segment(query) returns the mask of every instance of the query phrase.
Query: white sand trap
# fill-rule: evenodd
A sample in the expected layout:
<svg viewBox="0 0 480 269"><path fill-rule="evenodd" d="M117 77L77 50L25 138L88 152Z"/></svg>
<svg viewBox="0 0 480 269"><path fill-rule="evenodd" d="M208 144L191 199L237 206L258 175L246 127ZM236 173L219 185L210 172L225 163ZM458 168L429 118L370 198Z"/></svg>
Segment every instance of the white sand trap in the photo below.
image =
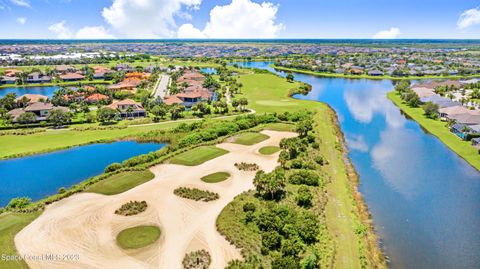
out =
<svg viewBox="0 0 480 269"><path fill-rule="evenodd" d="M235 162L257 163L263 171L272 171L277 165L278 153L268 156L259 154L258 150L265 146L278 145L281 139L296 136L294 132L262 131L271 138L251 146L224 143L217 146L226 149L229 153L194 167L169 164L157 165L150 170L156 175L154 179L128 191L117 195L107 196L90 193L80 193L48 206L43 214L15 236L15 243L20 255L40 256L50 254L58 255L52 260L26 260L31 269L40 268L162 268L169 269L182 268L181 262L186 252L202 249L206 249L212 257L211 268L224 268L230 260L241 259L240 252L217 232L215 222L221 210L239 194L253 188L253 179L255 172L240 171L234 167ZM160 226L162 233L159 241L152 245L138 250L125 251L116 245L116 235L122 230L134 226L152 224ZM220 195L220 199L210 202L196 202L173 195L173 190L180 186L195 187L216 192ZM128 217L115 215L114 211L123 204L132 200L145 200L148 204L147 210L137 215ZM227 180L219 183L204 183L199 179L204 176L219 171L231 173L231 177ZM72 254L74 259L64 259L64 254Z"/></svg>

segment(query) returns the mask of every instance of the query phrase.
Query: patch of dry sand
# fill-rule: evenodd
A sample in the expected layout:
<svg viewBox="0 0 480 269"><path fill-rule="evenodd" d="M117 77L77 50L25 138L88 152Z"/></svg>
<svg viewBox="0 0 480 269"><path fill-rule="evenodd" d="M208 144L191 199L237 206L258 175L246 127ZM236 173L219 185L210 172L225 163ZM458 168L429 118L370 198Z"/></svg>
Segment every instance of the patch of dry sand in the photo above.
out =
<svg viewBox="0 0 480 269"><path fill-rule="evenodd" d="M233 166L238 162L257 163L263 171L272 171L277 165L278 153L268 156L259 154L258 150L264 146L278 145L282 138L293 137L296 133L269 131L262 131L271 138L252 146L224 143L216 146L229 150L227 154L193 167L169 164L161 164L150 169L155 175L154 179L121 194L109 196L90 193L77 194L48 206L43 214L16 235L15 242L18 252L22 255L39 256L49 254L59 255L52 260L26 261L32 269L41 268L163 268L169 269L182 268L181 262L186 252L202 249L206 249L212 257L211 268L224 268L230 260L241 259L240 252L217 232L215 222L221 210L239 194L253 188L254 172L240 171ZM158 224L162 232L160 239L153 245L137 250L124 250L116 245L116 235L122 230L136 225ZM217 192L221 198L211 202L198 202L178 197L173 194L174 189L182 186L193 187ZM145 200L148 204L147 210L138 215L125 217L113 214L115 210L125 203L132 200ZM201 177L219 171L231 173L231 177L226 181L211 184L202 182ZM70 260L62 255L75 254Z"/></svg>

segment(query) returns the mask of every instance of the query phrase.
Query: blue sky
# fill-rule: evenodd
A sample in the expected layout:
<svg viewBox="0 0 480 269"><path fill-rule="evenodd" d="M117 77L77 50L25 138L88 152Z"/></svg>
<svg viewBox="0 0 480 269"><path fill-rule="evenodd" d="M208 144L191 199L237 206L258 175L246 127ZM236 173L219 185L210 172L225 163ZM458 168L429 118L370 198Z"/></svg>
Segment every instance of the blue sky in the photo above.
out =
<svg viewBox="0 0 480 269"><path fill-rule="evenodd" d="M255 0L0 0L0 38L120 38L219 38L373 38L480 38L480 1L460 0L291 0L265 0L264 2Z"/></svg>

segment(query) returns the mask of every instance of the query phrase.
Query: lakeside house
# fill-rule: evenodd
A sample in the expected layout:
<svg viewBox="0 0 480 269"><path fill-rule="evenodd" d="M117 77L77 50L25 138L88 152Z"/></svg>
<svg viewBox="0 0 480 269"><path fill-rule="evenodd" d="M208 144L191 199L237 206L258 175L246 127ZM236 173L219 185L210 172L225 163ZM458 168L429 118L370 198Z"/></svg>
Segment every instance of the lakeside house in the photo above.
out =
<svg viewBox="0 0 480 269"><path fill-rule="evenodd" d="M60 109L64 111L65 112L69 112L68 108L63 107L59 106L54 106L53 104L46 102L36 102L30 104L24 108L20 108L14 109L8 112L7 114L11 116L13 120L13 122L17 122L18 117L22 114L28 112L34 113L37 116L36 121L45 121L51 110L56 109Z"/></svg>
<svg viewBox="0 0 480 269"><path fill-rule="evenodd" d="M28 105L33 103L42 102L46 102L48 101L48 97L44 95L36 94L25 94L16 98L17 105L21 105L20 106L24 105Z"/></svg>
<svg viewBox="0 0 480 269"><path fill-rule="evenodd" d="M28 84L43 83L48 83L52 81L52 78L49 76L43 75L42 73L38 72L34 72L29 74L28 75L25 82Z"/></svg>
<svg viewBox="0 0 480 269"><path fill-rule="evenodd" d="M80 81L85 79L85 76L82 75L77 73L67 73L59 76L61 80L66 81Z"/></svg>
<svg viewBox="0 0 480 269"><path fill-rule="evenodd" d="M127 99L123 100L114 102L107 107L109 107L120 112L120 117L123 118L128 118L145 117L146 115L146 111L141 104L130 99Z"/></svg>

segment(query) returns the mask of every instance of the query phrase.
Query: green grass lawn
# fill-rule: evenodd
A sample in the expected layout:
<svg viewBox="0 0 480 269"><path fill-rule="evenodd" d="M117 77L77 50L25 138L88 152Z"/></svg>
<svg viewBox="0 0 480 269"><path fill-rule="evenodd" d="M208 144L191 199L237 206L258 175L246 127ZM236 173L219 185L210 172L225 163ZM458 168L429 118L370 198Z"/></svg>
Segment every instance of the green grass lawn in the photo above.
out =
<svg viewBox="0 0 480 269"><path fill-rule="evenodd" d="M264 128L265 130L280 131L295 131L295 126L294 124L276 123L269 123L271 124L267 124Z"/></svg>
<svg viewBox="0 0 480 269"><path fill-rule="evenodd" d="M186 152L180 154L174 157L170 161L170 163L175 164L190 166L194 166L199 165L207 161L218 157L228 153L228 151L214 146L205 146L201 147L198 147Z"/></svg>
<svg viewBox="0 0 480 269"><path fill-rule="evenodd" d="M267 147L263 147L259 149L259 152L264 155L271 155L281 150L280 149L280 148L276 146L265 146Z"/></svg>
<svg viewBox="0 0 480 269"><path fill-rule="evenodd" d="M160 229L156 226L139 226L135 227L129 228L120 232L117 236L117 242L120 247L124 249L136 249L144 247L152 244L159 239L161 233Z"/></svg>
<svg viewBox="0 0 480 269"><path fill-rule="evenodd" d="M217 172L203 177L200 179L204 182L209 183L216 183L221 182L226 180L231 176L229 173L225 172Z"/></svg>
<svg viewBox="0 0 480 269"><path fill-rule="evenodd" d="M146 182L154 178L154 174L148 170L143 171L132 171L115 174L88 187L85 191L97 193L107 195L112 195L121 193L133 188Z"/></svg>
<svg viewBox="0 0 480 269"><path fill-rule="evenodd" d="M480 156L478 150L473 147L469 141L464 141L450 131L445 122L428 118L424 115L424 111L421 107L415 108L410 107L404 103L396 92L389 92L387 95L389 99L393 102L405 113L421 125L426 130L437 137L446 145L478 170L480 170Z"/></svg>
<svg viewBox="0 0 480 269"><path fill-rule="evenodd" d="M22 229L30 223L42 213L40 212L33 213L6 213L0 216L0 256L4 254L7 255L18 255L15 247L14 240L15 235ZM6 261L0 258L0 269L23 268L28 268L27 264L23 260L17 261Z"/></svg>
<svg viewBox="0 0 480 269"><path fill-rule="evenodd" d="M132 136L149 131L154 130L167 129L175 127L183 122L169 122L164 124L138 126L134 126L123 129L99 130L78 131L68 130L55 130L29 135L10 135L2 136L0 140L0 159L12 157L19 155L26 155L52 151L86 144L113 140Z"/></svg>
<svg viewBox="0 0 480 269"><path fill-rule="evenodd" d="M251 132L245 132L247 133L242 133L235 137L235 139L234 143L240 144L243 145L253 145L268 139L270 137L264 134Z"/></svg>

